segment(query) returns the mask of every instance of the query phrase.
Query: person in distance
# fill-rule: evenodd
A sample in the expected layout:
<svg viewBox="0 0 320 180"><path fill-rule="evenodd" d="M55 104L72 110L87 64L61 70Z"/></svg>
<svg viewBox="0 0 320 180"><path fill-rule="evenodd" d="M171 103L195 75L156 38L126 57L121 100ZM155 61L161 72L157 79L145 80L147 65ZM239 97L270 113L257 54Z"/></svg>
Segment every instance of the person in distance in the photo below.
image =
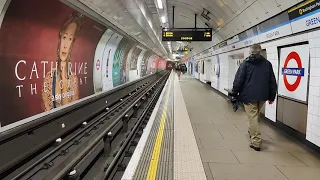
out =
<svg viewBox="0 0 320 180"><path fill-rule="evenodd" d="M262 142L261 138L261 134L259 124L259 120L260 110L267 100L269 104L273 104L275 99L277 90L277 86L272 64L267 60L260 54L261 50L261 46L259 44L255 44L250 47L250 56L245 59L240 65L236 73L235 78L233 83L233 87L232 91L236 94L239 101L244 104L245 111L248 117L248 124L249 122L248 132L251 140L250 147L256 151L260 151Z"/></svg>
<svg viewBox="0 0 320 180"><path fill-rule="evenodd" d="M176 68L176 70L178 77L179 82L181 78L181 74L183 70L182 71L182 67L180 63L179 63Z"/></svg>

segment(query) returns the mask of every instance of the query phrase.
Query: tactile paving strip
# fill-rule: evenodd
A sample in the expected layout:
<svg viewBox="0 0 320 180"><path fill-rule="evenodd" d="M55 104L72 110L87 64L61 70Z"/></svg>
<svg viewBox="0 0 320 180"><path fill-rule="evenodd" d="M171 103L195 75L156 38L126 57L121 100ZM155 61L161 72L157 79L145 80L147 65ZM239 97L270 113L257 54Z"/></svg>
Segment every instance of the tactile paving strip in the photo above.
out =
<svg viewBox="0 0 320 180"><path fill-rule="evenodd" d="M167 94L169 93L168 102L167 104L166 119L164 126L164 128L162 140L158 164L156 172L156 180L171 180L174 178L173 169L173 161L174 139L173 124L174 126L173 117L173 103L174 99L173 95L174 89L173 85L174 81L170 81L171 85L170 92L169 92L169 88L166 88L163 98L161 101L159 108L152 127L150 134L143 151L136 170L133 179L140 180L147 179L147 176L155 145L156 140L161 120L163 112L165 108Z"/></svg>
<svg viewBox="0 0 320 180"><path fill-rule="evenodd" d="M183 97L181 91L179 82L175 80L174 97L174 180L206 180L206 178L203 166L200 155L195 138L194 134Z"/></svg>

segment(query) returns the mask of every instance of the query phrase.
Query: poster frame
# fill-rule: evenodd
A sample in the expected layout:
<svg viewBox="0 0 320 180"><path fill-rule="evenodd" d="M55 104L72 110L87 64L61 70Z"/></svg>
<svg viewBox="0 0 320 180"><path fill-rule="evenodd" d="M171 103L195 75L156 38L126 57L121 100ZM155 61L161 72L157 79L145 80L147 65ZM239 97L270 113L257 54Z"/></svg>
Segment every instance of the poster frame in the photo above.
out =
<svg viewBox="0 0 320 180"><path fill-rule="evenodd" d="M287 96L281 95L279 95L279 79L280 73L279 69L280 65L280 53L282 48L286 48L296 46L305 45L309 45L309 43L308 41L304 41L302 42L296 43L284 45L283 46L279 46L277 47L278 59L278 71L277 75L278 79L277 84L277 97L279 97L295 102L302 104L306 104L307 106L309 99L309 92L310 74L310 48L309 51L308 68L308 72L304 72L307 73L308 73L307 86L306 97L306 101L304 101L292 98Z"/></svg>

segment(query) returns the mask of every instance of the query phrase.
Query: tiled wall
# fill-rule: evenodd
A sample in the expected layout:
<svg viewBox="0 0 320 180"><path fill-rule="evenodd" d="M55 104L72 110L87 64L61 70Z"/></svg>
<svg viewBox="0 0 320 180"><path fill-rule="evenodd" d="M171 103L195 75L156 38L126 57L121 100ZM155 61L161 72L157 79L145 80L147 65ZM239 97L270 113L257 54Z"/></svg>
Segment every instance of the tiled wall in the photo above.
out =
<svg viewBox="0 0 320 180"><path fill-rule="evenodd" d="M263 49L266 49L267 54L267 58L271 63L272 64L274 73L276 78L277 83L278 85L278 53L277 46L267 47L266 46L264 43L262 46ZM274 122L276 121L276 113L277 101L277 97L272 105L269 105L267 102L265 105L265 116L269 119Z"/></svg>
<svg viewBox="0 0 320 180"><path fill-rule="evenodd" d="M277 47L280 46L292 44L302 42L308 41L310 46L310 80L309 85L308 106L307 129L306 139L320 147L320 87L320 30L298 35L285 38L267 43L262 44L262 48L266 48L268 60L273 64L274 71L278 79L278 68L278 51ZM266 115L270 120L275 121L276 117L276 102L272 105L266 105Z"/></svg>
<svg viewBox="0 0 320 180"><path fill-rule="evenodd" d="M288 45L296 43L308 41L310 45L310 80L309 85L308 106L307 129L306 139L311 142L320 147L320 30L316 30L311 32L293 36L284 38L266 43L261 44L263 49L266 49L267 54L267 58L272 64L275 75L278 83L278 64L279 60L278 55L278 46ZM228 82L228 77L229 72L228 64L229 66L228 56L232 54L240 53L244 53L246 58L249 54L249 48L242 49L230 52L219 54L220 60L220 79L219 77L220 84L219 89L217 89L217 81L218 81L217 77L210 78L216 81L212 83L212 87L226 94L224 88L227 88L231 86ZM276 121L276 110L277 102L274 102L274 104L270 105L266 102L265 113L266 117L272 121ZM216 63L216 55L211 57L212 62ZM216 75L213 73L214 77Z"/></svg>
<svg viewBox="0 0 320 180"><path fill-rule="evenodd" d="M218 90L223 93L227 95L227 92L223 89L228 89L229 83L228 84L229 72L229 67L228 54L226 53L222 54L219 54L220 64L220 75L219 80L218 78L220 84Z"/></svg>
<svg viewBox="0 0 320 180"><path fill-rule="evenodd" d="M315 144L320 147L320 30L316 31L315 31L308 34L308 37L310 45L310 71L309 92L309 97L308 110L307 139Z"/></svg>
<svg viewBox="0 0 320 180"><path fill-rule="evenodd" d="M218 83L218 77L215 73L214 66L218 66L217 62L217 58L216 56L212 56L211 59L212 63L212 67L210 68L212 68L211 73L212 71L211 76L211 86L216 89L217 89L219 88Z"/></svg>

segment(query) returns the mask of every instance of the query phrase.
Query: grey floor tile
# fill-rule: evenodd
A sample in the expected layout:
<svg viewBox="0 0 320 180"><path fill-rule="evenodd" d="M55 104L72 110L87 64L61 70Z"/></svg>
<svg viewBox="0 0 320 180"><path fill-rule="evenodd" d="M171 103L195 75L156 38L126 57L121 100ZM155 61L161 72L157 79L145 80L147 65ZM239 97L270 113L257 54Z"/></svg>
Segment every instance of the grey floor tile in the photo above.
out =
<svg viewBox="0 0 320 180"><path fill-rule="evenodd" d="M209 163L210 168L213 175L214 180L289 180L274 166L256 166L252 165L234 164L227 164Z"/></svg>
<svg viewBox="0 0 320 180"><path fill-rule="evenodd" d="M263 151L259 152L253 151L233 151L238 160L239 160L241 164L260 165L275 165L294 166L307 166L291 154L287 152L269 152Z"/></svg>
<svg viewBox="0 0 320 180"><path fill-rule="evenodd" d="M243 132L247 132L248 130L248 124L247 123L243 123L241 124L235 124L236 128L240 131Z"/></svg>
<svg viewBox="0 0 320 180"><path fill-rule="evenodd" d="M293 167L277 166L280 171L290 180L319 180L320 178L320 168L302 167Z"/></svg>
<svg viewBox="0 0 320 180"><path fill-rule="evenodd" d="M236 132L234 133L238 132L240 133L240 131L233 125L235 124L229 123L219 123L217 124L215 123L211 126L209 126L213 128L213 130L216 130L222 132L220 131L231 133Z"/></svg>
<svg viewBox="0 0 320 180"><path fill-rule="evenodd" d="M230 139L214 140L207 138L202 138L200 139L202 146L202 148L206 149L223 150L248 150L248 151L252 150L249 146L249 141L244 139Z"/></svg>
<svg viewBox="0 0 320 180"><path fill-rule="evenodd" d="M226 139L241 140L249 140L249 136L248 133L241 132L237 129L234 127L236 130L234 131L228 131L222 130L218 131L220 132L222 137L224 138L222 139Z"/></svg>
<svg viewBox="0 0 320 180"><path fill-rule="evenodd" d="M240 120L246 120L247 118L246 114L244 112L238 111L236 112L227 112L224 114L227 119ZM232 108L231 106L230 108Z"/></svg>
<svg viewBox="0 0 320 180"><path fill-rule="evenodd" d="M229 122L235 125L246 125L247 127L247 118L243 118L245 119L228 119L228 123Z"/></svg>
<svg viewBox="0 0 320 180"><path fill-rule="evenodd" d="M222 137L220 133L218 132L220 131L202 131L197 129L197 130L194 131L195 138L205 138L218 139L222 139Z"/></svg>
<svg viewBox="0 0 320 180"><path fill-rule="evenodd" d="M203 165L205 172L207 180L214 180L213 176L211 172L211 170L209 164L210 163L203 163Z"/></svg>
<svg viewBox="0 0 320 180"><path fill-rule="evenodd" d="M267 140L265 138L262 144L262 150L265 151L275 151L292 152L307 152L305 148L299 144L294 142L288 141L281 141Z"/></svg>
<svg viewBox="0 0 320 180"><path fill-rule="evenodd" d="M320 168L320 159L319 155L317 155L307 152L289 152L293 155L309 167L315 167Z"/></svg>
<svg viewBox="0 0 320 180"><path fill-rule="evenodd" d="M262 132L269 136L272 140L277 141L293 141L293 139L283 133L277 132L278 131L271 132L263 130L261 130Z"/></svg>
<svg viewBox="0 0 320 180"><path fill-rule="evenodd" d="M203 162L210 162L221 163L225 163L229 164L236 163L236 164L239 163L239 162L235 156L232 152L233 151L225 150L219 150L203 149L199 149L202 161Z"/></svg>
<svg viewBox="0 0 320 180"><path fill-rule="evenodd" d="M215 127L216 126L212 123L196 123L195 125L197 130L202 131L211 131L216 130Z"/></svg>

